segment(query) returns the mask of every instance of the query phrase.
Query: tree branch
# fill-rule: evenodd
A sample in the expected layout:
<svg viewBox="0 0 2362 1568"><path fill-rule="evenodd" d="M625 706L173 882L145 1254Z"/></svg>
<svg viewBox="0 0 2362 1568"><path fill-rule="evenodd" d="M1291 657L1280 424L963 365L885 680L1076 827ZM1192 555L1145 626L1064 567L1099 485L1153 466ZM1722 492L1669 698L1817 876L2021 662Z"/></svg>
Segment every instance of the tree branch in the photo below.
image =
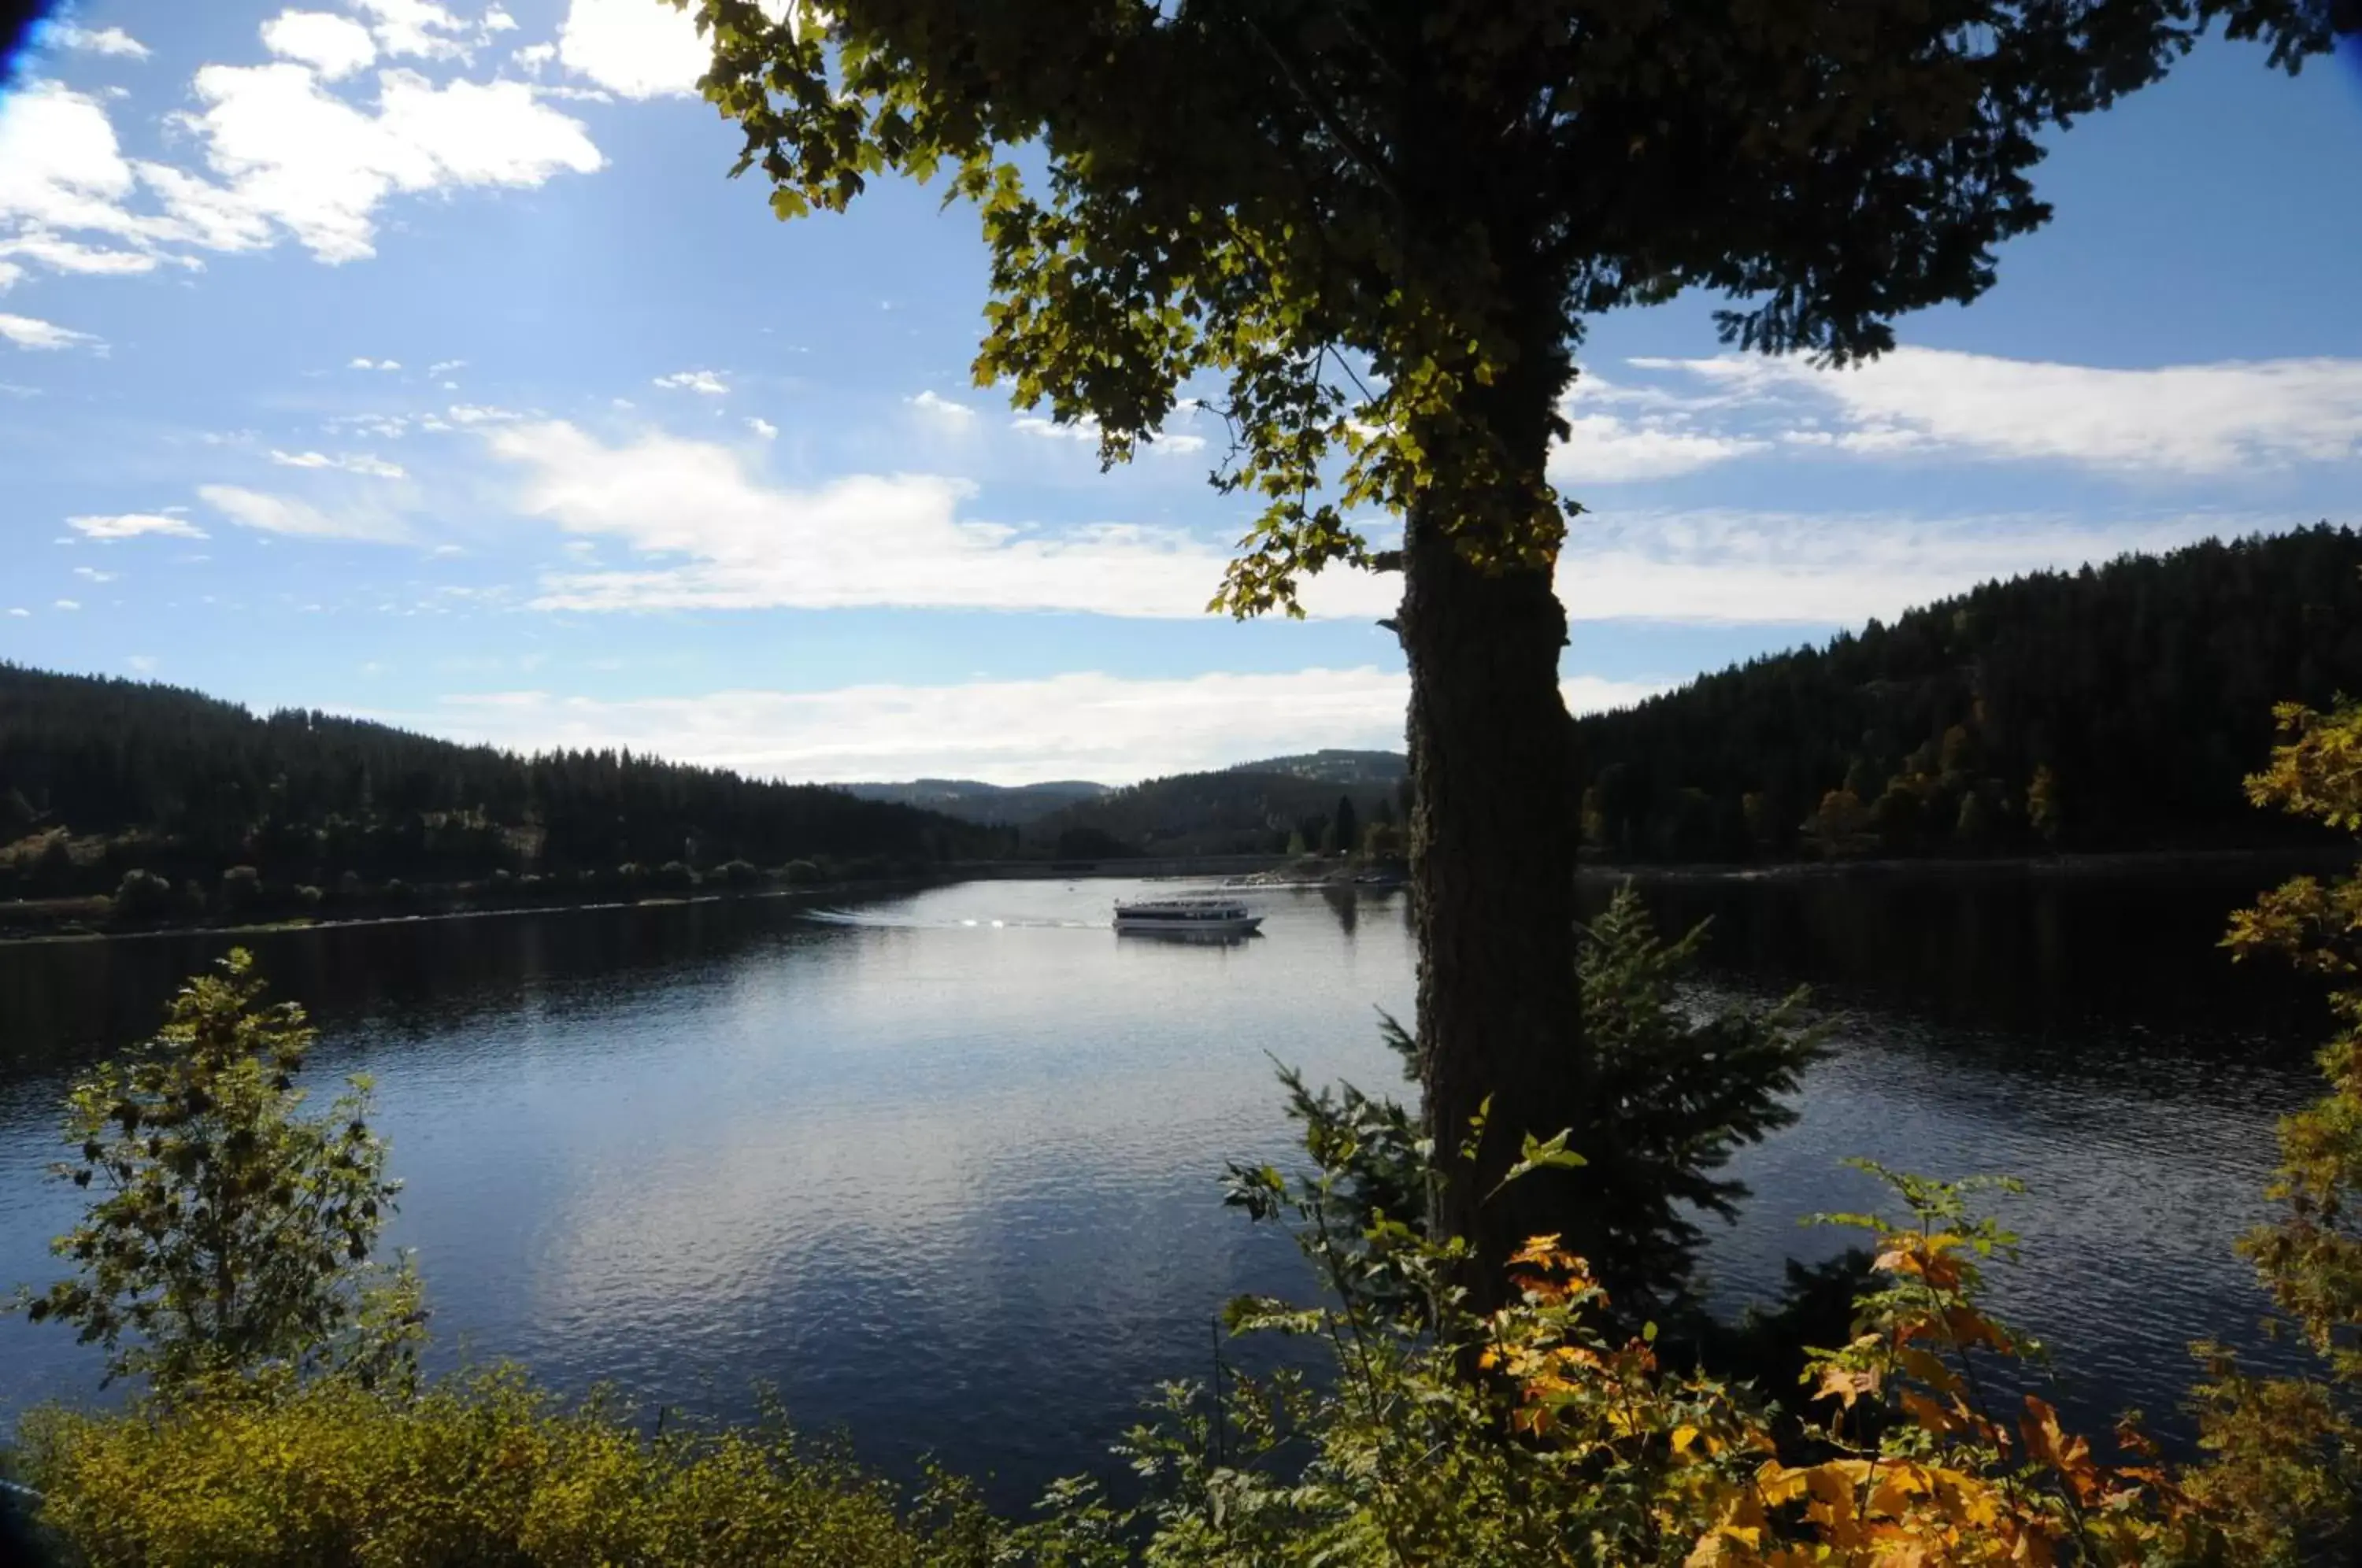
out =
<svg viewBox="0 0 2362 1568"><path fill-rule="evenodd" d="M1382 159L1342 125L1337 115L1315 92L1286 54L1251 15L1242 15L1242 24L1273 61L1284 79L1321 127L1380 188L1398 209L1407 204L1394 174Z"/></svg>

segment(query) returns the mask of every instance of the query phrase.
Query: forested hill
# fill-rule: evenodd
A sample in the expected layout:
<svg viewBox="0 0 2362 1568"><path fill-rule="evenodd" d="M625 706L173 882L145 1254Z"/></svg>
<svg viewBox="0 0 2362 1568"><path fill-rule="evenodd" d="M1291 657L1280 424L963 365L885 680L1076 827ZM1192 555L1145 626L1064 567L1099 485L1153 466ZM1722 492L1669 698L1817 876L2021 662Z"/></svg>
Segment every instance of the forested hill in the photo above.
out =
<svg viewBox="0 0 2362 1568"><path fill-rule="evenodd" d="M1320 753L1327 762L1295 772L1285 765L1311 758L1280 758L1237 767L1150 779L1043 816L1021 830L1026 852L1068 858L1096 858L1126 855L1272 854L1361 847L1392 854L1399 848L1398 827L1407 799L1401 769L1370 765L1365 759L1392 754Z"/></svg>
<svg viewBox="0 0 2362 1568"><path fill-rule="evenodd" d="M898 782L857 782L840 786L844 791L866 800L897 801L977 823L1008 825L1028 823L1080 801L1095 800L1109 792L1110 786L1077 780L1005 786L970 779L922 778Z"/></svg>
<svg viewBox="0 0 2362 1568"><path fill-rule="evenodd" d="M336 878L444 880L539 871L613 873L621 865L711 867L739 859L767 868L792 859L887 859L906 863L999 852L1008 836L908 806L863 801L828 788L772 783L610 750L526 756L428 738L379 723L297 710L258 716L239 706L164 685L51 674L0 663L0 896L107 891L132 867L206 882L231 866L253 866L264 881L330 886Z"/></svg>
<svg viewBox="0 0 2362 1568"><path fill-rule="evenodd" d="M1585 838L1596 852L1616 859L1726 860L1819 854L1944 854L2042 848L2110 850L2269 843L2291 831L2246 804L2240 784L2268 756L2275 701L2326 704L2341 692L2362 695L2362 535L2326 524L2290 535L2193 546L2159 557L2128 556L2102 567L1992 583L1819 646L1753 660L1625 711L1579 720L1576 743Z"/></svg>

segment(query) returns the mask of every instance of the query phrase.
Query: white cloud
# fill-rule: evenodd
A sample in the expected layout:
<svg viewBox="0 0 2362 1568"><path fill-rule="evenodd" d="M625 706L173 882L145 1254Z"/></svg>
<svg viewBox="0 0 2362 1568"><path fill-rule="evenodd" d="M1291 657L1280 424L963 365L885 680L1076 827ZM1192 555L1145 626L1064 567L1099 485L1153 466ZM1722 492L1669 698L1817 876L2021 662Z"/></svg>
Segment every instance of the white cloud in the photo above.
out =
<svg viewBox="0 0 2362 1568"><path fill-rule="evenodd" d="M537 74L544 66L556 58L557 52L557 44L549 42L542 42L518 48L513 57L515 62L530 73Z"/></svg>
<svg viewBox="0 0 2362 1568"><path fill-rule="evenodd" d="M184 121L205 143L207 162L226 182L236 207L286 230L323 261L338 262L373 255L375 209L393 192L423 192L447 186L534 186L564 170L590 173L604 163L580 123L538 103L525 83L454 81L439 86L409 70L380 72L377 109L371 114L323 89L317 77L303 66L282 62L251 67L209 65L197 72L193 89L205 107ZM168 194L168 204L179 212L192 202Z"/></svg>
<svg viewBox="0 0 2362 1568"><path fill-rule="evenodd" d="M763 777L826 781L921 776L988 777L1010 782L1083 776L1120 780L1225 765L1257 755L1321 746L1399 745L1407 690L1402 676L1364 668L1142 681L1083 672L1043 679L922 687L879 685L815 692L727 691L684 698L609 701L524 691L446 699L431 726L463 738L526 748L617 745Z"/></svg>
<svg viewBox="0 0 2362 1568"><path fill-rule="evenodd" d="M54 22L44 25L36 40L41 46L122 58L144 60L149 56L151 50L117 26L91 30L68 23Z"/></svg>
<svg viewBox="0 0 2362 1568"><path fill-rule="evenodd" d="M194 265L185 259L87 244L56 235L36 230L20 233L0 241L0 256L18 257L42 264L56 271L96 275L127 275L150 271L168 259L182 265ZM0 289L22 271L12 264L0 262Z"/></svg>
<svg viewBox="0 0 2362 1568"><path fill-rule="evenodd" d="M514 421L523 417L520 413L495 406L486 405L455 404L446 410L448 420L454 425L466 425Z"/></svg>
<svg viewBox="0 0 2362 1568"><path fill-rule="evenodd" d="M747 425L759 438L767 441L775 439L778 433L778 427L767 420L757 416L750 416L745 421Z"/></svg>
<svg viewBox="0 0 2362 1568"><path fill-rule="evenodd" d="M366 414L330 417L323 422L323 428L331 431L354 431L385 439L399 439L408 432L410 422L406 417L399 414Z"/></svg>
<svg viewBox="0 0 2362 1568"><path fill-rule="evenodd" d="M391 371L402 369L400 362L392 359L373 360L365 357L357 357L348 362L348 369Z"/></svg>
<svg viewBox="0 0 2362 1568"><path fill-rule="evenodd" d="M637 570L557 574L544 580L541 607L593 610L886 604L1087 611L1130 615L1198 615L1219 583L1226 556L1184 535L1119 525L1095 525L1051 536L960 517L970 485L935 475L846 475L808 491L775 487L752 475L745 449L655 434L613 447L564 421L503 426L488 433L491 451L526 472L516 510L557 523L572 535L610 536L647 556L678 558Z"/></svg>
<svg viewBox="0 0 2362 1568"><path fill-rule="evenodd" d="M196 265L195 251L259 250L291 236L326 262L372 255L377 209L392 194L454 188L535 186L562 171L592 172L604 163L581 124L537 101L530 84L514 81L434 83L406 69L379 72L373 106L331 93L313 65L281 60L256 66L204 65L191 82L196 107L170 116L169 124L195 139L211 177L166 163L126 159L101 99L40 80L0 97L0 257L22 257L65 271L143 272L164 261ZM273 35L281 47L299 48L321 41L299 30Z"/></svg>
<svg viewBox="0 0 2362 1568"><path fill-rule="evenodd" d="M53 601L53 607L58 610L68 612L77 611L82 607L79 602L70 599L61 598Z"/></svg>
<svg viewBox="0 0 2362 1568"><path fill-rule="evenodd" d="M269 454L273 464L305 469L328 469L376 478L400 479L404 477L404 469L398 465L368 454L326 454L315 451L290 453L274 448Z"/></svg>
<svg viewBox="0 0 2362 1568"><path fill-rule="evenodd" d="M557 38L557 57L568 69L622 96L635 99L694 93L698 80L711 66L711 50L690 14L656 0L572 0Z"/></svg>
<svg viewBox="0 0 2362 1568"><path fill-rule="evenodd" d="M85 566L74 568L72 574L96 583L104 583L117 580L118 574Z"/></svg>
<svg viewBox="0 0 2362 1568"><path fill-rule="evenodd" d="M1361 668L1142 679L1086 671L1045 679L928 686L877 685L817 691L733 690L678 698L608 701L523 691L447 697L433 713L398 715L404 722L458 737L524 749L622 746L761 777L828 782L921 776L983 777L1009 783L1082 777L1114 782L1220 767L1260 756L1314 747L1400 748L1408 686L1402 673ZM1564 685L1568 701L1583 710L1639 701L1661 686L1580 676Z"/></svg>
<svg viewBox="0 0 2362 1568"><path fill-rule="evenodd" d="M1569 437L1554 446L1549 460L1549 477L1558 484L1611 483L1668 478L1688 473L1762 449L1762 441L1699 432L1669 416L1656 416L1632 422L1611 413L1571 414Z"/></svg>
<svg viewBox="0 0 2362 1568"><path fill-rule="evenodd" d="M906 400L910 406L933 422L950 429L965 429L970 427L976 411L969 405L942 397L930 390L923 390Z"/></svg>
<svg viewBox="0 0 2362 1568"><path fill-rule="evenodd" d="M238 525L271 534L301 537L380 543L405 543L413 540L409 530L394 513L373 507L346 507L333 515L300 500L229 485L209 484L199 487L198 494L207 504Z"/></svg>
<svg viewBox="0 0 2362 1568"><path fill-rule="evenodd" d="M1194 455L1204 450L1208 445L1206 437L1186 433L1176 433L1158 436L1151 450L1172 456Z"/></svg>
<svg viewBox="0 0 2362 1568"><path fill-rule="evenodd" d="M725 395L729 390L727 382L716 372L701 370L677 372L654 378L652 384L663 389L690 391L701 394L717 396Z"/></svg>
<svg viewBox="0 0 2362 1568"><path fill-rule="evenodd" d="M2136 519L2105 525L2084 519L2025 515L1937 517L1818 515L1703 511L1678 513L1596 513L1575 525L1559 565L1555 585L1573 620L1631 619L1713 624L1851 625L1953 595L1988 580L2104 560L2129 550L2161 551L2206 537L2254 532L2254 520L2216 515Z"/></svg>
<svg viewBox="0 0 2362 1568"><path fill-rule="evenodd" d="M67 518L68 525L85 537L105 542L146 536L157 536L193 538L206 538L204 532L178 515L137 513L107 515L79 515Z"/></svg>
<svg viewBox="0 0 2362 1568"><path fill-rule="evenodd" d="M464 359L453 359L430 364L426 372L431 376L441 376L466 366L468 362Z"/></svg>
<svg viewBox="0 0 2362 1568"><path fill-rule="evenodd" d="M461 36L469 32L468 25L447 8L429 0L348 0L351 7L370 18L370 28L380 48L389 55L444 59L464 56L468 50Z"/></svg>
<svg viewBox="0 0 2362 1568"><path fill-rule="evenodd" d="M132 655L127 657L124 661L127 667L136 673L146 674L154 672L160 667L160 660L153 656L142 655Z"/></svg>
<svg viewBox="0 0 2362 1568"><path fill-rule="evenodd" d="M1063 424L1047 417L1023 414L1012 420L1012 429L1047 439L1067 439L1095 443L1100 439L1100 430L1097 421L1087 415L1074 422Z"/></svg>
<svg viewBox="0 0 2362 1568"><path fill-rule="evenodd" d="M57 350L85 344L94 344L100 341L93 335L62 327L40 319L0 313L0 337L20 348L34 350Z"/></svg>
<svg viewBox="0 0 2362 1568"><path fill-rule="evenodd" d="M29 618L31 613L27 609L20 607L11 607L6 613L10 618Z"/></svg>
<svg viewBox="0 0 2362 1568"><path fill-rule="evenodd" d="M260 25L261 41L271 53L310 65L323 80L338 80L373 63L377 58L377 46L368 28L346 17L328 13L289 9Z"/></svg>
<svg viewBox="0 0 2362 1568"><path fill-rule="evenodd" d="M2362 451L2362 360L2323 359L2183 365L2125 370L2014 359L1955 351L1905 348L1854 370L1822 371L1799 359L1732 355L1704 360L1635 359L1638 368L1693 375L1744 402L1793 403L1837 414L1843 427L1827 433L1808 425L1783 436L1792 445L1860 453L1949 451L1997 459L2063 461L2126 473L2228 475L2257 467L2351 459Z"/></svg>
<svg viewBox="0 0 2362 1568"><path fill-rule="evenodd" d="M103 102L52 82L37 80L0 95L0 254L22 256L72 271L135 271L153 269L156 245L175 228L159 216L135 215L126 204L139 182L133 165L123 155Z"/></svg>

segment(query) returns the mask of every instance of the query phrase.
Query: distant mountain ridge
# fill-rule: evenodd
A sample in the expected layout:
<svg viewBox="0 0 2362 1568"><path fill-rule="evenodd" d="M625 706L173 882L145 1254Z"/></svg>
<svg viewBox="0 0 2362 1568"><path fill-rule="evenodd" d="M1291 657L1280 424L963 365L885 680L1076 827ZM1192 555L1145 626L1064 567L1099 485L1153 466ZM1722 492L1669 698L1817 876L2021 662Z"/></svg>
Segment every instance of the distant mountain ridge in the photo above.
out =
<svg viewBox="0 0 2362 1568"><path fill-rule="evenodd" d="M1331 748L1234 765L1227 772L1287 775L1309 780L1346 786L1391 786L1407 775L1407 756L1400 752L1337 749Z"/></svg>
<svg viewBox="0 0 2362 1568"><path fill-rule="evenodd" d="M1070 813L1072 822L1093 822L1091 805L1153 786L1168 797L1187 781L1268 776L1323 787L1310 795L1286 785L1253 787L1267 794L1275 787L1292 804L1305 807L1297 816L1309 815L1314 801L1333 806L1335 797L1329 789L1365 792L1392 790L1407 773L1407 756L1398 752L1330 748L1235 764L1230 767L1122 787L1085 780L1062 780L1008 787L979 780L924 778L907 781L850 783L837 787L859 799L912 806L981 825L1025 827L1058 813Z"/></svg>
<svg viewBox="0 0 2362 1568"><path fill-rule="evenodd" d="M911 806L983 825L1022 825L1066 806L1100 798L1111 791L1112 787L1090 781L1063 780L1007 787L974 779L922 778L900 782L857 782L839 787L857 799Z"/></svg>

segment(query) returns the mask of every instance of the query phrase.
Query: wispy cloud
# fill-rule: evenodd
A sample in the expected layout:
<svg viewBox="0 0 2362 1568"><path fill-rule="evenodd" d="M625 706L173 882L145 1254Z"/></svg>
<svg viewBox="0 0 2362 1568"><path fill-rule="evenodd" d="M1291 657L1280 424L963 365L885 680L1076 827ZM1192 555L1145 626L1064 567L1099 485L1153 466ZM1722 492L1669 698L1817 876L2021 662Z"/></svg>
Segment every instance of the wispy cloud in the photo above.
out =
<svg viewBox="0 0 2362 1568"><path fill-rule="evenodd" d="M922 776L980 777L1010 783L1079 776L1112 782L1211 767L1309 746L1398 747L1402 743L1408 683L1400 673L1363 668L1268 674L1212 673L1172 679L1125 679L1094 671L1035 679L926 686L875 685L819 691L731 690L674 698L610 701L523 691L447 697L431 712L395 716L440 733L515 747L626 746L764 777L826 781ZM1584 678L1567 683L1569 702L1588 707L1627 704L1661 689L1654 685Z"/></svg>
<svg viewBox="0 0 2362 1568"><path fill-rule="evenodd" d="M1636 420L1606 412L1571 415L1569 436L1555 445L1549 460L1549 476L1559 484L1612 483L1676 477L1762 450L1764 441L1698 431L1662 414Z"/></svg>
<svg viewBox="0 0 2362 1568"><path fill-rule="evenodd" d="M749 416L745 421L747 427L759 438L767 441L775 439L778 434L778 427L770 422L758 416Z"/></svg>
<svg viewBox="0 0 2362 1568"><path fill-rule="evenodd" d="M848 475L806 490L773 485L753 472L748 452L720 444L653 434L613 447L564 421L500 426L487 435L491 452L525 471L515 508L579 535L610 537L661 562L635 570L557 573L544 580L540 606L569 610L726 609L878 605L1088 611L1119 615L1181 616L1200 614L1220 580L1225 555L1185 534L1119 525L1089 526L1053 536L961 517L974 488L963 480L933 475Z"/></svg>
<svg viewBox="0 0 2362 1568"><path fill-rule="evenodd" d="M315 451L288 452L274 448L268 454L274 464L300 469L332 469L377 478L402 479L406 471L399 465L368 454L326 454Z"/></svg>
<svg viewBox="0 0 2362 1568"><path fill-rule="evenodd" d="M976 412L970 405L941 396L931 390L923 390L906 400L907 403L921 415L939 426L954 430L963 430L972 426Z"/></svg>
<svg viewBox="0 0 2362 1568"><path fill-rule="evenodd" d="M108 515L77 515L67 518L67 525L87 538L102 541L113 541L148 536L201 539L207 536L204 532L182 516L158 513L124 513Z"/></svg>
<svg viewBox="0 0 2362 1568"><path fill-rule="evenodd" d="M1011 420L1011 428L1027 435L1047 439L1060 439L1096 443L1101 438L1098 422L1087 415L1067 424L1040 415L1020 415Z"/></svg>
<svg viewBox="0 0 2362 1568"><path fill-rule="evenodd" d="M2064 516L2028 514L1956 516L1803 514L1728 511L1604 513L1585 519L1574 528L1557 570L1557 591L1575 621L1646 620L1710 624L1852 625L1957 594L1984 580L2109 559L2128 550L2166 550L2206 537L2255 532L2257 519L2203 513L2100 522Z"/></svg>
<svg viewBox="0 0 2362 1568"><path fill-rule="evenodd" d="M198 493L208 506L240 526L271 534L315 539L393 544L413 542L414 536L397 513L374 506L346 506L330 513L304 501L230 485L210 484L199 487Z"/></svg>
<svg viewBox="0 0 2362 1568"><path fill-rule="evenodd" d="M1767 435L1795 449L2069 463L2125 475L2223 476L2253 468L2348 460L2362 455L2362 359L2320 359L2237 361L2123 370L1906 347L1857 369L1819 371L1802 359L1732 355L1702 360L1638 359L1631 364L1706 390L1727 429L1760 440Z"/></svg>
<svg viewBox="0 0 2362 1568"><path fill-rule="evenodd" d="M0 337L21 349L52 351L85 345L95 345L100 341L94 335L63 327L44 320L17 315L0 314Z"/></svg>
<svg viewBox="0 0 2362 1568"><path fill-rule="evenodd" d="M151 54L149 49L117 26L93 30L68 22L53 21L44 24L37 33L36 43L41 47L144 61Z"/></svg>
<svg viewBox="0 0 2362 1568"><path fill-rule="evenodd" d="M725 395L729 390L727 381L719 374L710 370L700 370L676 372L653 378L653 384L663 389L687 391L704 395L717 396Z"/></svg>

